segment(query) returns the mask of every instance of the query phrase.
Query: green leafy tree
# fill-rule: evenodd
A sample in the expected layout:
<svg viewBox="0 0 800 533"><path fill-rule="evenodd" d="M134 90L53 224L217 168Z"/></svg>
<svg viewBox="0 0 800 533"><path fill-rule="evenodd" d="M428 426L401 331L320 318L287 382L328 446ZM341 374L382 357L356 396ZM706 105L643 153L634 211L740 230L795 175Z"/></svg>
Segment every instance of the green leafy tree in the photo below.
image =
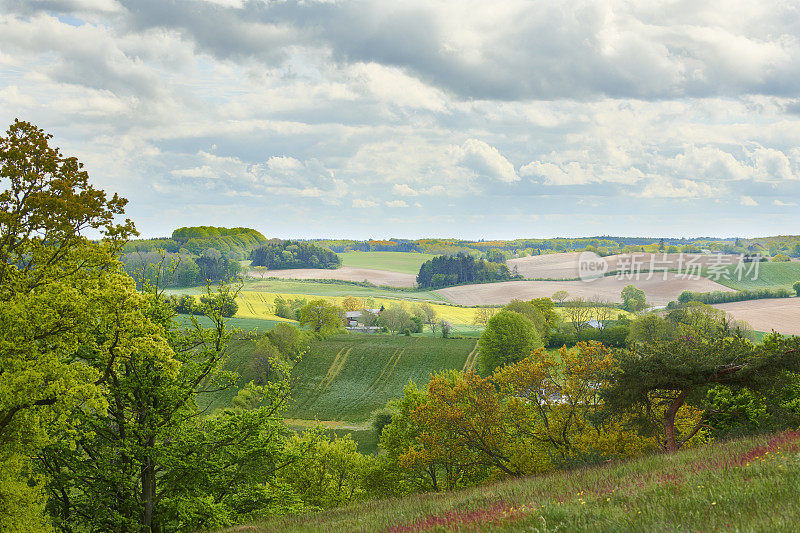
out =
<svg viewBox="0 0 800 533"><path fill-rule="evenodd" d="M287 454L298 458L281 471L280 479L294 491L308 507L325 508L346 504L364 496L363 479L366 473L369 459L357 451L357 444L349 434L342 437L334 436L330 439L323 428L315 427L290 437L287 446Z"/></svg>
<svg viewBox="0 0 800 533"><path fill-rule="evenodd" d="M391 306L382 312L378 321L379 324L395 334L403 331L411 326L411 315L406 310L399 306Z"/></svg>
<svg viewBox="0 0 800 533"><path fill-rule="evenodd" d="M632 285L627 285L621 292L621 297L623 301L623 306L625 310L632 312L638 312L646 307L646 296L644 291Z"/></svg>
<svg viewBox="0 0 800 533"><path fill-rule="evenodd" d="M300 309L299 320L301 326L308 326L316 334L322 337L326 337L339 331L344 327L345 314L342 308L324 299L310 301Z"/></svg>
<svg viewBox="0 0 800 533"><path fill-rule="evenodd" d="M429 327L433 337L436 333L437 321L438 316L436 310L429 303L425 302L419 306L424 323Z"/></svg>
<svg viewBox="0 0 800 533"><path fill-rule="evenodd" d="M793 288L795 291L797 296L800 296L800 281L798 281L793 284Z"/></svg>
<svg viewBox="0 0 800 533"><path fill-rule="evenodd" d="M92 409L103 409L99 380L102 375L82 361L81 351L99 349L96 343L88 342L97 319L113 316L114 310L106 299L119 279L115 256L135 230L130 220L117 225L115 218L121 214L127 201L115 195L111 197L91 185L81 163L48 145L51 137L30 123L16 120L0 138L0 183L5 189L0 192L0 503L0 530L46 528L41 513L41 487L31 467L30 457L56 433L69 424L66 413L79 404ZM101 240L92 242L82 234L88 231L99 233Z"/></svg>
<svg viewBox="0 0 800 533"><path fill-rule="evenodd" d="M247 395L238 395L235 407L201 419L196 404L196 395L233 386L233 376L220 370L230 335L219 306L207 305L203 309L213 328L201 328L195 316L189 330L174 326L171 306L158 293L137 293L131 281L117 286L112 301L117 312L113 320L96 323L95 333L106 349L86 352L84 361L96 370L106 391L107 409L74 409L70 417L77 422L77 432L64 432L41 453L40 464L49 477L50 510L63 529L133 530L138 531L189 530L217 528L258 515L284 511L300 505L289 487L276 478L278 470L292 459L284 454L286 429L280 416L289 391L288 381L279 379L258 387L251 385ZM225 300L232 289L222 286L210 301Z"/></svg>
<svg viewBox="0 0 800 533"><path fill-rule="evenodd" d="M479 360L483 371L489 372L500 366L517 362L529 355L543 344L534 324L525 316L513 311L501 311L490 319L479 340Z"/></svg>

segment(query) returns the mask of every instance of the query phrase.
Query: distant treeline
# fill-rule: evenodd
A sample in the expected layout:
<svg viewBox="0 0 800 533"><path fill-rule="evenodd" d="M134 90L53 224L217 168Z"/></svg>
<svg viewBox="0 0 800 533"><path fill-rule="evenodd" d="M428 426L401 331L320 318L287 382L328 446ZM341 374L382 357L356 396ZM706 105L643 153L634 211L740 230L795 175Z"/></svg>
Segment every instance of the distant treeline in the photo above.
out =
<svg viewBox="0 0 800 533"><path fill-rule="evenodd" d="M481 283L497 281L503 281L513 279L511 273L505 264L493 263L482 259L478 259L465 253L459 253L451 256L439 256L427 261L421 265L417 280L419 286L426 288L436 288L471 283Z"/></svg>
<svg viewBox="0 0 800 533"><path fill-rule="evenodd" d="M769 237L754 239L722 239L710 237L686 238L669 238L596 236L597 237L499 240L477 241L450 239L422 239L414 240L393 238L386 240L316 240L311 242L339 253L350 251L387 251L427 253L437 255L453 255L461 252L480 256L493 250L511 257L527 256L561 252L590 250L602 255L639 252L698 253L704 249L727 253L754 253L765 255L785 254L790 257L800 257L800 236Z"/></svg>
<svg viewBox="0 0 800 533"><path fill-rule="evenodd" d="M299 268L334 269L341 266L341 260L337 254L328 249L321 247L309 242L272 240L266 244L255 249L249 255L253 266L261 266L271 269L292 269Z"/></svg>
<svg viewBox="0 0 800 533"><path fill-rule="evenodd" d="M130 241L124 246L122 260L125 271L133 277L141 285L147 282L160 287L183 287L204 284L208 281L227 280L239 274L241 268L239 261L248 257L251 250L268 241L262 234L255 230L247 228L226 228L206 226L184 227L175 230L170 238L160 238L136 240Z"/></svg>
<svg viewBox="0 0 800 533"><path fill-rule="evenodd" d="M699 292L683 291L678 297L678 303L683 304L690 302L700 302L706 304L716 304L758 299L773 298L786 298L792 296L791 291L784 289L759 289L757 290L727 291ZM671 302L669 307L674 307L676 302Z"/></svg>
<svg viewBox="0 0 800 533"><path fill-rule="evenodd" d="M188 254L174 253L146 252L137 252L127 253L121 257L125 271L135 279L140 286L147 282L152 285L162 287L184 287L204 284L208 281L214 281L227 280L239 274L241 267L239 262L224 255L217 250L210 248L197 257Z"/></svg>
<svg viewBox="0 0 800 533"><path fill-rule="evenodd" d="M200 226L196 227L184 227L176 229L170 238L162 238L135 240L129 241L124 248L123 253L140 252L153 252L160 250L172 253L190 254L200 256L208 249L214 249L231 259L238 260L248 259L250 251L269 241L259 232L249 228L226 228L207 226Z"/></svg>

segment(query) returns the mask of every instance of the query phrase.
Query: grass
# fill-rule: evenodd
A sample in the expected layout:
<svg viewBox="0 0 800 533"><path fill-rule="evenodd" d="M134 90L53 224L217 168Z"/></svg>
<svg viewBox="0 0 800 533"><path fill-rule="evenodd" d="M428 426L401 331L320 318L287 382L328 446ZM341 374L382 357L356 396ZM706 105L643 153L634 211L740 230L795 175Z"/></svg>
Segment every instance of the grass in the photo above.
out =
<svg viewBox="0 0 800 533"><path fill-rule="evenodd" d="M751 279L755 271L751 272L746 269L755 268L756 263L745 264L745 269L740 277L736 270L736 265L725 265L722 271L726 277L715 278L709 274L708 269L704 269L703 275L728 287L739 290L751 290L767 288L792 290L792 286L795 282L800 281L800 261L790 262L766 262L757 264L758 268L756 279Z"/></svg>
<svg viewBox="0 0 800 533"><path fill-rule="evenodd" d="M249 281L245 283L244 290L251 291L297 294L305 294L323 296L343 297L347 296L397 298L417 300L447 301L444 297L433 291L403 289L395 290L384 287L368 287L347 283L324 283L311 281L272 279Z"/></svg>
<svg viewBox="0 0 800 533"><path fill-rule="evenodd" d="M262 332L270 330L277 324L286 320L278 317L274 320L270 320L255 318L240 318L235 317L227 319L227 326L230 328L238 328L248 332L253 332L258 331ZM198 321L202 327L212 327L212 321L204 316L197 316ZM188 326L191 322L188 315L177 315L176 318L179 322Z"/></svg>
<svg viewBox="0 0 800 533"><path fill-rule="evenodd" d="M447 369L461 369L477 344L474 339L449 339L384 335L350 334L315 342L296 368L293 377L296 381L293 391L294 402L285 415L290 418L366 422L372 411L384 405L390 399L401 395L403 387L411 380L421 386L427 383L431 373Z"/></svg>
<svg viewBox="0 0 800 533"><path fill-rule="evenodd" d="M304 298L308 300L319 298L326 299L340 305L344 297L340 296L323 296L300 293L279 293L254 291L248 290L240 293L237 299L239 310L236 316L246 318L260 318L274 320L282 320L272 314L275 298L279 296L288 299ZM436 310L438 316L456 324L472 324L478 309L431 303L432 307ZM384 306L388 307L398 305L405 306L409 309L415 303L402 300L378 297L374 298L376 307Z"/></svg>
<svg viewBox="0 0 800 533"><path fill-rule="evenodd" d="M293 400L285 414L293 426L313 425L318 420L338 431L361 430L373 410L383 406L389 399L402 395L403 388L411 378L419 385L427 384L431 373L447 369L463 369L469 355L475 356L476 339L442 339L438 337L407 337L399 335L361 334L341 334L326 340L315 341L293 372ZM257 377L251 365L256 345L255 337L245 337L231 339L222 370L235 372L239 375L235 387L226 390L200 394L197 405L209 413L219 408L230 406L235 393ZM364 440L357 433L354 438Z"/></svg>
<svg viewBox="0 0 800 533"><path fill-rule="evenodd" d="M788 432L772 435L713 444L671 455L655 455L608 465L562 472L536 477L503 481L490 485L447 493L413 495L403 498L371 500L322 512L272 518L228 531L382 531L398 532L470 530L562 532L677 531L796 531L800 516L797 494L800 488L800 432Z"/></svg>
<svg viewBox="0 0 800 533"><path fill-rule="evenodd" d="M424 262L436 256L431 254L427 254L408 252L365 252L353 251L338 254L342 261L342 265L348 267L373 269L382 270L412 274L418 274L421 266Z"/></svg>

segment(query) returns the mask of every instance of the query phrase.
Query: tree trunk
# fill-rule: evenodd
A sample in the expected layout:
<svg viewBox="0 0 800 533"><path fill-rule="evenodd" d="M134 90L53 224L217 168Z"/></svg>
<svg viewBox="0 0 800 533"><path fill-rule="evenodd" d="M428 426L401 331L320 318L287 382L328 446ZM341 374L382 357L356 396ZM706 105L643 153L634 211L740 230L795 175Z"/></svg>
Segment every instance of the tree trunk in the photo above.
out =
<svg viewBox="0 0 800 533"><path fill-rule="evenodd" d="M153 525L154 505L156 487L155 470L152 458L147 456L141 468L142 490L143 516L142 517L142 531L145 533L156 533L158 529Z"/></svg>
<svg viewBox="0 0 800 533"><path fill-rule="evenodd" d="M683 404L688 394L688 391L681 391L679 395L675 398L669 406L664 415L665 443L666 452L673 453L679 450L680 444L677 438L675 426L675 420L677 412Z"/></svg>

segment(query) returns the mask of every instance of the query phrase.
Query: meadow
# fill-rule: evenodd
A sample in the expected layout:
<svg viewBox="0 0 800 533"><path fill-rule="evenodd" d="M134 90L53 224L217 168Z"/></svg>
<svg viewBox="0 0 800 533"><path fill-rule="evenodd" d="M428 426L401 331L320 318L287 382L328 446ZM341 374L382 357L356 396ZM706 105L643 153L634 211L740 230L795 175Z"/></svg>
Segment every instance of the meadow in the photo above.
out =
<svg viewBox="0 0 800 533"><path fill-rule="evenodd" d="M431 254L400 252L368 252L352 251L338 254L342 261L342 265L346 267L363 268L392 271L417 275L422 264L436 255Z"/></svg>
<svg viewBox="0 0 800 533"><path fill-rule="evenodd" d="M800 489L800 432L785 432L776 434L712 444L671 455L653 455L633 460L521 479L514 479L448 493L430 493L397 498L371 500L322 512L273 518L227 531L296 531L387 531L395 533L444 530L569 532L668 531L795 531L800 520L800 507L797 503L797 494Z"/></svg>
<svg viewBox="0 0 800 533"><path fill-rule="evenodd" d="M445 339L429 337L412 337L385 335L349 334L314 342L293 373L293 403L285 414L289 418L314 420L365 422L374 410L383 406L389 399L402 395L403 388L411 379L420 386L427 383L431 373L449 369L462 369L476 347L476 339Z"/></svg>

